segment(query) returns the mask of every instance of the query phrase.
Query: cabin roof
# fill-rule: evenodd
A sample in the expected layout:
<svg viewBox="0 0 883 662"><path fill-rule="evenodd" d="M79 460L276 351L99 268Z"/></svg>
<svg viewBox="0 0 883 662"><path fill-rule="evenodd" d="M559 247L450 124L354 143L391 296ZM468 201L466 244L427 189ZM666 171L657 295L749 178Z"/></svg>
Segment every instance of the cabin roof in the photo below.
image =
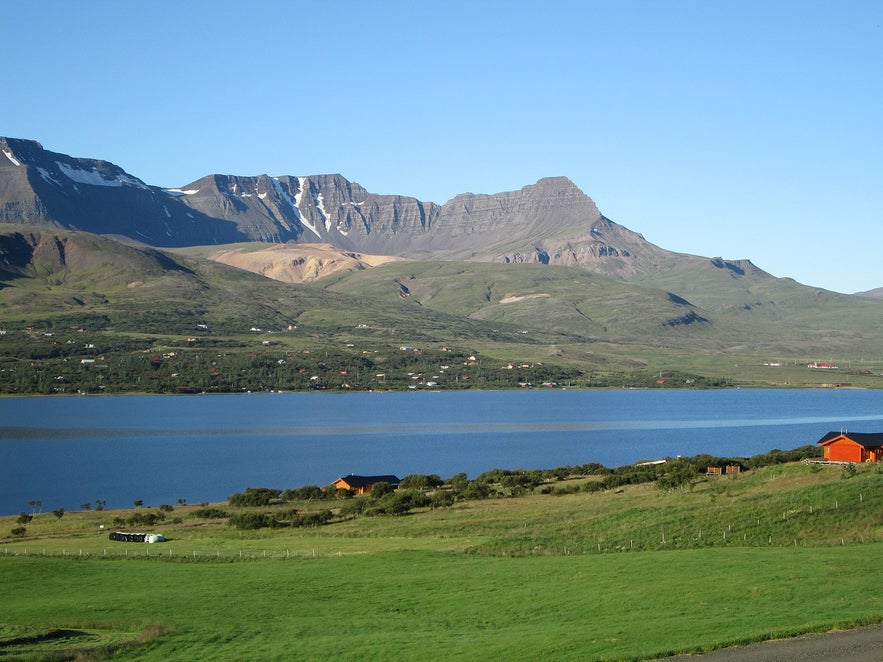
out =
<svg viewBox="0 0 883 662"><path fill-rule="evenodd" d="M823 446L832 443L838 439L843 438L847 439L865 448L875 448L883 446L883 433L866 433L836 432L833 431L828 433L816 443Z"/></svg>

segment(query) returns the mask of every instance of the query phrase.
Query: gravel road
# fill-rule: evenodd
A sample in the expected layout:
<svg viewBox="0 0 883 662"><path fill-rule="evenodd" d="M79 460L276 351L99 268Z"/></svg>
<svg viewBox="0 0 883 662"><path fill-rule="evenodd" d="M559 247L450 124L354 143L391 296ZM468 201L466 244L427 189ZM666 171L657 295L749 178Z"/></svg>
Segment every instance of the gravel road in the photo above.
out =
<svg viewBox="0 0 883 662"><path fill-rule="evenodd" d="M806 635L795 638L763 642L744 646L728 648L700 655L685 655L663 658L659 662L818 662L883 662L883 623L849 630Z"/></svg>

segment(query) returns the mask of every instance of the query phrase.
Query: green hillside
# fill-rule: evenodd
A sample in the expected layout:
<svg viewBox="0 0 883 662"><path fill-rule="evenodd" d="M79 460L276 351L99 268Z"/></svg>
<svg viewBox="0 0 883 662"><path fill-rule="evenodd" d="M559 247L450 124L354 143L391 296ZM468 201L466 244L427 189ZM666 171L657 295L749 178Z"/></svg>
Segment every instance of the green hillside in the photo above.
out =
<svg viewBox="0 0 883 662"><path fill-rule="evenodd" d="M171 253L122 243L86 233L7 226L0 227L0 367L0 393L111 392L185 392L323 388L342 389L465 388L514 388L524 384L554 383L573 387L787 385L847 384L862 387L883 387L883 330L878 323L883 301L820 291L766 275L732 275L732 270L712 267L683 267L652 287L613 280L574 268L542 265L463 262L400 262L331 276L309 285L282 283L199 257L198 248ZM817 359L837 363L839 370L807 370L806 364ZM440 365L464 366L448 380L440 374Z"/></svg>

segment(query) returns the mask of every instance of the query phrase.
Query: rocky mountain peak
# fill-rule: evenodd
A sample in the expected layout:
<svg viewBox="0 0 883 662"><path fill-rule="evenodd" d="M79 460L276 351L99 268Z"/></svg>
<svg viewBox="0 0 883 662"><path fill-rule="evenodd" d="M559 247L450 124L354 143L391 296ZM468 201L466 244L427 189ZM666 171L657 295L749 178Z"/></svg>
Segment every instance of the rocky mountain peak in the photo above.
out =
<svg viewBox="0 0 883 662"><path fill-rule="evenodd" d="M516 190L490 194L463 193L440 205L406 196L374 194L339 174L269 176L209 175L180 188L163 189L150 186L113 163L50 152L35 141L0 137L0 222L52 226L127 237L152 246L186 246L254 241L304 244L325 243L344 251L422 259L444 259L561 264L626 279L653 271L677 255L649 243L640 235L604 217L592 199L565 176L548 177ZM712 265L737 275L750 269L741 263L721 261Z"/></svg>

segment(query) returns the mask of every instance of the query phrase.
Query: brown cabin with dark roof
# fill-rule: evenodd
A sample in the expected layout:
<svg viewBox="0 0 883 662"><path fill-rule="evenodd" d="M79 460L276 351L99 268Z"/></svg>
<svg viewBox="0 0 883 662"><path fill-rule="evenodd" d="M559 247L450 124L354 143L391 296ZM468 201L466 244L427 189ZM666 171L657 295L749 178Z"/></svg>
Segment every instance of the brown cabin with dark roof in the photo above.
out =
<svg viewBox="0 0 883 662"><path fill-rule="evenodd" d="M358 495L370 492L374 485L380 482L384 482L388 483L396 490L401 482L399 478L393 475L365 476L351 474L337 479L330 485L336 488L349 490Z"/></svg>
<svg viewBox="0 0 883 662"><path fill-rule="evenodd" d="M823 449L825 459L830 461L859 463L864 462L883 462L883 433L864 433L830 432L817 442Z"/></svg>

